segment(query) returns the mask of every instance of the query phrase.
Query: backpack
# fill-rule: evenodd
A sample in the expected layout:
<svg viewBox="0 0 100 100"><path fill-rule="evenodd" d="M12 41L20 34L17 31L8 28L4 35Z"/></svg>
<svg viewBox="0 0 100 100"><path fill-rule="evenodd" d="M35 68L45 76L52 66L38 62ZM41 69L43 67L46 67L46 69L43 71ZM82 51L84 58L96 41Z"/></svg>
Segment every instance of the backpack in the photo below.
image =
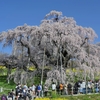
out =
<svg viewBox="0 0 100 100"><path fill-rule="evenodd" d="M72 88L72 85L70 84L68 84L68 88Z"/></svg>
<svg viewBox="0 0 100 100"><path fill-rule="evenodd" d="M59 83L56 87L57 90L61 89L60 88Z"/></svg>
<svg viewBox="0 0 100 100"><path fill-rule="evenodd" d="M41 87L39 86L37 86L37 90L41 90Z"/></svg>
<svg viewBox="0 0 100 100"><path fill-rule="evenodd" d="M20 88L18 86L16 89L17 94L18 93L20 92Z"/></svg>
<svg viewBox="0 0 100 100"><path fill-rule="evenodd" d="M1 98L1 100L7 100L7 99L6 95L2 95Z"/></svg>
<svg viewBox="0 0 100 100"><path fill-rule="evenodd" d="M96 83L95 86L95 88L98 88L98 83Z"/></svg>

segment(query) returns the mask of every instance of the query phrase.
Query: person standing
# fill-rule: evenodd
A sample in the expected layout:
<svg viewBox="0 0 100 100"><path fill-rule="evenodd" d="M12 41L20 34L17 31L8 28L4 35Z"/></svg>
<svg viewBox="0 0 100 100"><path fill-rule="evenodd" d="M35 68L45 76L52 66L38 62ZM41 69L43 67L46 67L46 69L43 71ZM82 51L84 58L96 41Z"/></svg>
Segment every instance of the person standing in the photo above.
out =
<svg viewBox="0 0 100 100"><path fill-rule="evenodd" d="M84 95L87 91L86 90L86 83L83 79L82 84L82 91Z"/></svg>
<svg viewBox="0 0 100 100"><path fill-rule="evenodd" d="M31 86L32 94L32 99L35 98L36 95L35 94L36 86L33 84L32 88Z"/></svg>
<svg viewBox="0 0 100 100"><path fill-rule="evenodd" d="M60 90L61 96L63 94L64 86L61 82L60 86Z"/></svg>
<svg viewBox="0 0 100 100"><path fill-rule="evenodd" d="M1 98L0 99L3 100L8 100L6 95L5 94L1 95Z"/></svg>
<svg viewBox="0 0 100 100"><path fill-rule="evenodd" d="M78 88L80 87L78 82L77 81L74 85L74 94L78 94Z"/></svg>
<svg viewBox="0 0 100 100"><path fill-rule="evenodd" d="M100 92L100 80L99 78L98 84L99 94Z"/></svg>
<svg viewBox="0 0 100 100"><path fill-rule="evenodd" d="M56 85L53 81L52 86L52 91L56 91Z"/></svg>
<svg viewBox="0 0 100 100"><path fill-rule="evenodd" d="M95 83L95 92L98 93L99 91L99 85L97 80Z"/></svg>
<svg viewBox="0 0 100 100"><path fill-rule="evenodd" d="M68 86L67 82L64 86L64 89L65 95L69 95L68 94L67 84Z"/></svg>
<svg viewBox="0 0 100 100"><path fill-rule="evenodd" d="M53 81L52 86L52 95L56 95L56 85Z"/></svg>
<svg viewBox="0 0 100 100"><path fill-rule="evenodd" d="M37 96L40 97L41 88L40 83L37 87Z"/></svg>
<svg viewBox="0 0 100 100"><path fill-rule="evenodd" d="M72 87L71 83L68 83L67 87L68 91L68 95L72 95Z"/></svg>
<svg viewBox="0 0 100 100"><path fill-rule="evenodd" d="M44 86L44 95L47 96L48 90L48 88L46 84Z"/></svg>
<svg viewBox="0 0 100 100"><path fill-rule="evenodd" d="M56 86L56 90L57 94L59 94L60 88L59 82Z"/></svg>
<svg viewBox="0 0 100 100"><path fill-rule="evenodd" d="M41 84L40 85L40 96L43 97L43 88Z"/></svg>

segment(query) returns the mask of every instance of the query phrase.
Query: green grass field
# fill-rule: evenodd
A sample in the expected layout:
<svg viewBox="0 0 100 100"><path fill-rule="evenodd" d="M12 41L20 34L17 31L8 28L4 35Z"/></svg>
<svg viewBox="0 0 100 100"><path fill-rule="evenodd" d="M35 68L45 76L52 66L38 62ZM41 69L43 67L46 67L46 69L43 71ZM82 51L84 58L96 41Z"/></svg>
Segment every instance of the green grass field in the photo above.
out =
<svg viewBox="0 0 100 100"><path fill-rule="evenodd" d="M88 95L84 95L72 96L67 96L66 98L69 100L100 100L100 94L92 94Z"/></svg>
<svg viewBox="0 0 100 100"><path fill-rule="evenodd" d="M55 100L96 100L100 100L100 94L88 94L86 95L81 95L71 96L63 95L58 97L58 99L56 96ZM15 85L13 81L9 81L11 82L8 84L6 78L6 76L0 76L0 88L3 87L3 92L0 92L0 95L5 94L7 95L9 91L10 93L11 89L15 89ZM47 100L45 98L43 99L43 98L39 100ZM53 98L50 98L50 100L53 100ZM47 98L48 98L48 97L47 96ZM60 99L60 98L61 98L62 99Z"/></svg>
<svg viewBox="0 0 100 100"><path fill-rule="evenodd" d="M9 81L11 82L8 84L6 78L8 76L0 76L0 89L2 87L3 88L3 92L0 92L0 96L2 94L6 94L13 89L15 89L15 85L13 81Z"/></svg>

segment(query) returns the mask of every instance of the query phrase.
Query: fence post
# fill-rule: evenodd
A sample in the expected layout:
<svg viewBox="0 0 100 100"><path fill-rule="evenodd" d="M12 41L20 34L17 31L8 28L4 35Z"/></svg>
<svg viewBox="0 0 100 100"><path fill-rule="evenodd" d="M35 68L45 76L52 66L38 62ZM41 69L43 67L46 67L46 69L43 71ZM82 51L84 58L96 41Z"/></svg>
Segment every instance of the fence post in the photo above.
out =
<svg viewBox="0 0 100 100"><path fill-rule="evenodd" d="M0 92L3 92L3 87L1 87L0 90Z"/></svg>
<svg viewBox="0 0 100 100"><path fill-rule="evenodd" d="M73 85L72 87L72 96L73 94Z"/></svg>

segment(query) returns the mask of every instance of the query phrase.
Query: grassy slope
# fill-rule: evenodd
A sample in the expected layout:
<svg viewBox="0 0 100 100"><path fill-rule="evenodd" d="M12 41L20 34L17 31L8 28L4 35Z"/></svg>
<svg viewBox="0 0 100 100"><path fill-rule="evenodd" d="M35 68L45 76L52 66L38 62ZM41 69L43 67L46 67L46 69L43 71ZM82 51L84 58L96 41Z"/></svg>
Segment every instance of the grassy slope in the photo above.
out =
<svg viewBox="0 0 100 100"><path fill-rule="evenodd" d="M13 81L9 81L11 82L8 84L6 78L6 76L0 76L0 89L2 86L4 90L5 91L1 92L0 93L1 94L5 93L6 94L10 91L12 91L9 89L15 89L15 85Z"/></svg>
<svg viewBox="0 0 100 100"><path fill-rule="evenodd" d="M93 94L89 95L84 95L74 96L70 96L66 98L69 100L100 100L100 94Z"/></svg>
<svg viewBox="0 0 100 100"><path fill-rule="evenodd" d="M66 100L100 100L100 94L91 94L91 95L78 95L78 96L63 96L61 98L64 97L65 99L63 99L64 100L66 99ZM0 92L0 96L1 94L7 94L10 90L9 89L15 89L15 84L13 83L13 81L10 81L9 85L6 80L6 76L0 76L0 87L3 87L4 89L8 89L8 90L5 90L3 92ZM45 100L44 98L43 100ZM59 97L58 97L59 98ZM57 98L56 98L57 99ZM41 100L42 100L42 99ZM52 100L52 99L51 99ZM59 99L58 99L59 100ZM62 99L61 100L62 100Z"/></svg>
<svg viewBox="0 0 100 100"><path fill-rule="evenodd" d="M47 97L43 98L37 98L34 100L100 100L100 94L94 94L90 95L86 95L72 96L66 96L55 98L47 98L49 97L45 98Z"/></svg>

